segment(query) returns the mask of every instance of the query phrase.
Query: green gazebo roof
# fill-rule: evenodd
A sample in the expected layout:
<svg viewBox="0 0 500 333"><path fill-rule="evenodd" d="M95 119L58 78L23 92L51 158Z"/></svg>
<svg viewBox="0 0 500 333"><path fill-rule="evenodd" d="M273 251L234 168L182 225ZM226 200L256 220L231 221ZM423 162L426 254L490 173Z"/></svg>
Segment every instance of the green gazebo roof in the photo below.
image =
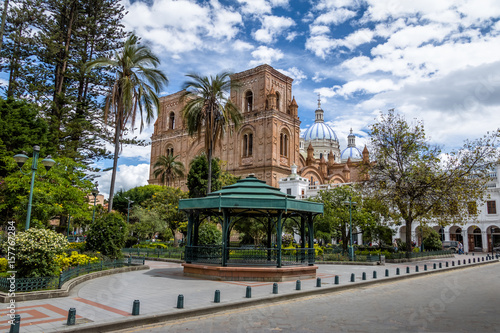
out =
<svg viewBox="0 0 500 333"><path fill-rule="evenodd" d="M220 211L223 209L230 209L233 211L274 211L283 210L287 212L322 214L324 204L300 200L296 200L294 196L287 195L276 188L268 185L263 181L251 175L244 179L240 180L235 184L227 186L218 191L212 192L208 196L203 198L183 199L179 201L179 210L188 210Z"/></svg>

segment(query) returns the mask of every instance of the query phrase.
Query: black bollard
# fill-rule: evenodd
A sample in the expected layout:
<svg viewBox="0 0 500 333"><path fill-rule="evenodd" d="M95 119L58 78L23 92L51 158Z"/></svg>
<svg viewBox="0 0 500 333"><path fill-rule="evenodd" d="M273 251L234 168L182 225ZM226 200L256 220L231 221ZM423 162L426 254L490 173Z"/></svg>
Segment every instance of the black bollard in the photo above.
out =
<svg viewBox="0 0 500 333"><path fill-rule="evenodd" d="M483 255L482 260L484 263L484 257Z"/></svg>
<svg viewBox="0 0 500 333"><path fill-rule="evenodd" d="M76 309L74 308L70 308L68 312L67 323L68 327L70 325L75 325L76 321Z"/></svg>
<svg viewBox="0 0 500 333"><path fill-rule="evenodd" d="M443 263L439 262L439 268L442 268L442 264Z"/></svg>
<svg viewBox="0 0 500 333"><path fill-rule="evenodd" d="M376 279L377 277L377 273L374 269L373 274L373 279Z"/></svg>
<svg viewBox="0 0 500 333"><path fill-rule="evenodd" d="M396 275L400 275L400 269L398 268L396 268Z"/></svg>
<svg viewBox="0 0 500 333"><path fill-rule="evenodd" d="M14 319L11 321L13 322L10 327L9 333L19 333L20 329L20 325L21 319L20 315L16 314L15 316L14 314Z"/></svg>
<svg viewBox="0 0 500 333"><path fill-rule="evenodd" d="M437 267L436 263L433 263L433 269L436 269Z"/></svg>
<svg viewBox="0 0 500 333"><path fill-rule="evenodd" d="M424 271L427 271L427 264L424 264Z"/></svg>
<svg viewBox="0 0 500 333"><path fill-rule="evenodd" d="M139 315L140 309L140 301L138 300L134 300L133 303L132 315Z"/></svg>
<svg viewBox="0 0 500 333"><path fill-rule="evenodd" d="M407 265L406 270L407 275L409 272L410 274L410 269Z"/></svg>
<svg viewBox="0 0 500 333"><path fill-rule="evenodd" d="M474 257L473 259L473 263L477 262L476 261Z"/></svg>
<svg viewBox="0 0 500 333"><path fill-rule="evenodd" d="M445 267L449 267L449 263L447 261L445 264Z"/></svg>
<svg viewBox="0 0 500 333"><path fill-rule="evenodd" d="M220 303L220 290L216 290L215 292L214 299L214 303Z"/></svg>
<svg viewBox="0 0 500 333"><path fill-rule="evenodd" d="M317 278L316 283L316 287L321 287L321 278Z"/></svg>
<svg viewBox="0 0 500 333"><path fill-rule="evenodd" d="M351 275L351 282L355 282L355 275L353 272Z"/></svg>
<svg viewBox="0 0 500 333"><path fill-rule="evenodd" d="M335 281L334 279L335 282L334 283L338 285L339 283L339 276L337 276L339 275L335 276Z"/></svg>
<svg viewBox="0 0 500 333"><path fill-rule="evenodd" d="M385 272L385 276L388 277L389 277L389 269L386 269Z"/></svg>
<svg viewBox="0 0 500 333"><path fill-rule="evenodd" d="M301 290L301 282L302 281L298 280L296 282L296 290Z"/></svg>
<svg viewBox="0 0 500 333"><path fill-rule="evenodd" d="M182 309L184 306L184 297L181 293L179 296L178 294L177 307L178 309Z"/></svg>
<svg viewBox="0 0 500 333"><path fill-rule="evenodd" d="M246 288L246 298L251 298L251 288L252 287L248 286Z"/></svg>
<svg viewBox="0 0 500 333"><path fill-rule="evenodd" d="M464 266L466 264L466 260L464 258L463 262ZM469 258L469 262L470 264L470 260Z"/></svg>
<svg viewBox="0 0 500 333"><path fill-rule="evenodd" d="M469 257L468 261L469 265L471 263L471 259ZM465 265L465 262L464 263Z"/></svg>
<svg viewBox="0 0 500 333"><path fill-rule="evenodd" d="M278 285L277 283L273 283L273 294L278 294Z"/></svg>
<svg viewBox="0 0 500 333"><path fill-rule="evenodd" d="M419 272L419 267L417 264L415 267L415 272Z"/></svg>
<svg viewBox="0 0 500 333"><path fill-rule="evenodd" d="M455 266L455 262L453 260L452 263L452 267Z"/></svg>
<svg viewBox="0 0 500 333"><path fill-rule="evenodd" d="M366 280L366 272L363 272L362 275L362 280Z"/></svg>

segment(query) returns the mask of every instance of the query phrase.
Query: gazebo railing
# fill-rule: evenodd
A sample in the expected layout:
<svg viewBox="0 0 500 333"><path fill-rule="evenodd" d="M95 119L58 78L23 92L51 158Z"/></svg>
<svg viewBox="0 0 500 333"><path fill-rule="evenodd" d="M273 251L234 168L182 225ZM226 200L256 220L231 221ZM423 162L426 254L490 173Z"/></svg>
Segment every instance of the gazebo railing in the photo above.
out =
<svg viewBox="0 0 500 333"><path fill-rule="evenodd" d="M185 261L188 263L201 263L218 264L222 264L222 246L218 245L207 245L203 246L185 246Z"/></svg>
<svg viewBox="0 0 500 333"><path fill-rule="evenodd" d="M280 253L277 248L260 248L230 247L226 249L226 265L244 265L267 266L277 266ZM191 263L201 263L222 264L222 246L186 246L186 262ZM281 249L281 264L282 266L315 264L315 248L298 248L296 249Z"/></svg>

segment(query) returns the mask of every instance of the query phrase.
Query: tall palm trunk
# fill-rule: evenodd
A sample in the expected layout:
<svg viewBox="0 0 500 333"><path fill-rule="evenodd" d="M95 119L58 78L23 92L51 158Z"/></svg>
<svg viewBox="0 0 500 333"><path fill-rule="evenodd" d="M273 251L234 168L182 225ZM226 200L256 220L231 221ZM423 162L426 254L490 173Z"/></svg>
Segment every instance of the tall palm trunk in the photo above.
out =
<svg viewBox="0 0 500 333"><path fill-rule="evenodd" d="M207 155L208 163L208 172L207 189L207 194L211 193L212 175L212 148L209 148L208 151L208 157Z"/></svg>
<svg viewBox="0 0 500 333"><path fill-rule="evenodd" d="M122 112L117 112L116 117L115 139L114 140L115 146L113 162L112 176L111 179L110 189L108 205L108 212L111 212L112 210L114 191L116 177L118 160L120 148L120 144L119 140L121 131L122 118Z"/></svg>

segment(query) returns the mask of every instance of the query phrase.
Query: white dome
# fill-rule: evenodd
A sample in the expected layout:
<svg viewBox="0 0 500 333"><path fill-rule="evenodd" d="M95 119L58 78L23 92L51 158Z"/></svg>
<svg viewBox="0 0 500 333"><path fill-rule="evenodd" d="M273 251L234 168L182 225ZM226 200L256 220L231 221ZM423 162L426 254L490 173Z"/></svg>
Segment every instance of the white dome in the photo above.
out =
<svg viewBox="0 0 500 333"><path fill-rule="evenodd" d="M362 159L362 154L360 150L356 147L347 147L347 148L343 150L341 154L341 159L343 160L347 160L350 156L351 160L358 160Z"/></svg>
<svg viewBox="0 0 500 333"><path fill-rule="evenodd" d="M333 140L338 141L338 139L335 133L331 127L322 122L315 122L314 124L305 131L303 137L305 141L318 140Z"/></svg>

